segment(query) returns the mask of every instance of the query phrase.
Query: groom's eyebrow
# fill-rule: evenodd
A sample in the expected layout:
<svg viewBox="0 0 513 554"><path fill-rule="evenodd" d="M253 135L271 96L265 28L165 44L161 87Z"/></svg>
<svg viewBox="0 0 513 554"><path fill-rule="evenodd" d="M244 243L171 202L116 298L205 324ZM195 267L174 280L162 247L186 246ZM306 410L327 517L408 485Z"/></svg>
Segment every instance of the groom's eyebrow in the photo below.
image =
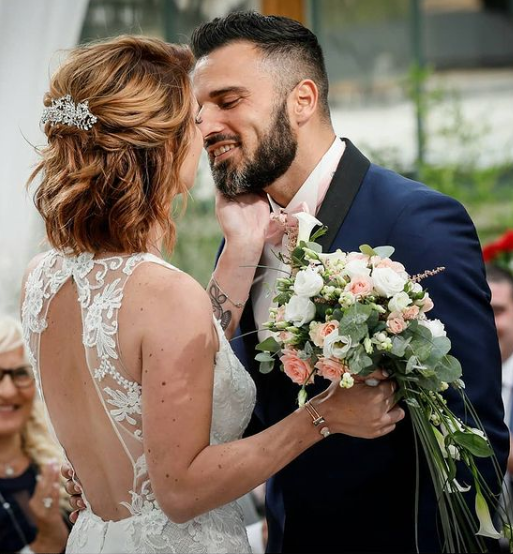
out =
<svg viewBox="0 0 513 554"><path fill-rule="evenodd" d="M229 93L248 94L249 92L248 88L237 86L228 87L212 91L208 94L210 99L214 99Z"/></svg>

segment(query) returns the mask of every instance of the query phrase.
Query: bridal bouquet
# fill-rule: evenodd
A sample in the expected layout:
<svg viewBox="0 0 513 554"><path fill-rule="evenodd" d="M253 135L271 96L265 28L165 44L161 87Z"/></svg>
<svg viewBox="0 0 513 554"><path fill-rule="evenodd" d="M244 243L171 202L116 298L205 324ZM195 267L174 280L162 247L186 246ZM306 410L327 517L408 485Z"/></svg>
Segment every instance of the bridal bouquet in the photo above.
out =
<svg viewBox="0 0 513 554"><path fill-rule="evenodd" d="M480 525L477 535L494 538L504 536L495 529L490 516L489 502L497 503L477 467L476 458L491 457L500 483L502 477L491 447L477 416L465 394L460 363L450 354L451 344L441 321L427 317L434 303L420 283L424 278L435 275L445 268L440 268L410 277L402 264L392 259L394 248L386 246L374 248L364 244L358 252L325 254L315 240L325 232L322 228L310 237L313 228L322 223L308 213L298 213L299 228L289 245L289 254L284 260L291 266L291 275L277 280L276 307L270 309L269 321L264 325L273 335L257 346L261 373L272 371L277 357L286 375L300 386L298 398L300 406L307 401L307 386L319 378L338 381L341 387L352 387L356 379L362 380L378 368L386 370L397 383L397 399L405 403L411 416L417 444L421 445L430 470L437 495L446 548L449 552L485 550L484 541L474 535L472 516L463 495L475 493L475 511ZM453 387L462 397L473 424L460 420L448 406L443 392ZM471 486L457 481L461 466L465 466ZM510 527L506 525L505 532L510 538Z"/></svg>

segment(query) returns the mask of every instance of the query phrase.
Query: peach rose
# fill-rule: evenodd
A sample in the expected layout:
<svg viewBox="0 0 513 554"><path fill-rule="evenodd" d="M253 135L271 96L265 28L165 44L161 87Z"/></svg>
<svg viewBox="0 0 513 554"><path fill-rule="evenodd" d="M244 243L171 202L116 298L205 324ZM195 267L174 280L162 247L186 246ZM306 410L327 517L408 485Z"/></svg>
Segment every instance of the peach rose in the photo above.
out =
<svg viewBox="0 0 513 554"><path fill-rule="evenodd" d="M339 361L332 358L320 358L314 367L318 370L317 372L320 376L331 381L336 381L340 380L341 376L347 371L347 367Z"/></svg>
<svg viewBox="0 0 513 554"><path fill-rule="evenodd" d="M421 309L424 313L429 311L433 309L434 305L433 301L432 300L428 294L426 293L425 297L421 300Z"/></svg>
<svg viewBox="0 0 513 554"><path fill-rule="evenodd" d="M412 305L414 306L409 306L403 310L402 314L404 319L407 320L411 320L416 319L419 314L419 310L420 311L418 306Z"/></svg>
<svg viewBox="0 0 513 554"><path fill-rule="evenodd" d="M309 335L315 345L319 347L323 347L325 337L339 327L339 321L334 320L324 323L314 323L311 327Z"/></svg>
<svg viewBox="0 0 513 554"><path fill-rule="evenodd" d="M402 314L399 312L391 312L387 320L387 326L391 333L396 334L401 333L407 326Z"/></svg>
<svg viewBox="0 0 513 554"><path fill-rule="evenodd" d="M351 278L351 280L346 286L344 290L346 292L350 292L354 295L358 297L367 296L372 293L373 289L373 283L372 278L366 275L356 275Z"/></svg>
<svg viewBox="0 0 513 554"><path fill-rule="evenodd" d="M312 368L307 360L303 360L297 355L297 351L292 349L285 349L283 355L279 358L283 365L285 374L295 383L301 385L312 384L314 381L314 376L312 372Z"/></svg>
<svg viewBox="0 0 513 554"><path fill-rule="evenodd" d="M392 269L396 272L400 274L404 273L406 271L404 265L398 262L393 261L389 258L380 258L379 256L372 257L373 266L377 268L381 268L388 267Z"/></svg>

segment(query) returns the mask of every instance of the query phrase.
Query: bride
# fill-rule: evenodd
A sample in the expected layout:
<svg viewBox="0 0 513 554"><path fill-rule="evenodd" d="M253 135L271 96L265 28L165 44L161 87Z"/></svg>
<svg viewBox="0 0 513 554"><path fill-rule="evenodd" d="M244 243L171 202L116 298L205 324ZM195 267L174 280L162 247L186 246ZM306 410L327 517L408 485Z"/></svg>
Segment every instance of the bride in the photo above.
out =
<svg viewBox="0 0 513 554"><path fill-rule="evenodd" d="M255 272L262 251L269 215L267 201L250 195L234 201L218 198L217 212L227 242L212 279L234 304L232 320L221 324L214 318L207 293L189 276L165 262L160 251L171 252L176 232L169 215L173 198L192 187L203 141L194 123L195 102L189 80L192 59L188 49L148 38L126 36L75 49L51 80L42 120L48 143L31 178L42 178L34 197L53 249L33 259L26 272L22 310L25 337L52 428L82 484L86 509L81 512L69 538L67 552L250 552L241 513L235 500L258 485L331 432L371 438L390 432L404 413L392 404L393 384L384 381L376 387L360 385L345 391L334 385L266 431L241 440L254 406L256 388L232 351L227 340L236 327ZM309 412L323 414L323 434L313 425Z"/></svg>

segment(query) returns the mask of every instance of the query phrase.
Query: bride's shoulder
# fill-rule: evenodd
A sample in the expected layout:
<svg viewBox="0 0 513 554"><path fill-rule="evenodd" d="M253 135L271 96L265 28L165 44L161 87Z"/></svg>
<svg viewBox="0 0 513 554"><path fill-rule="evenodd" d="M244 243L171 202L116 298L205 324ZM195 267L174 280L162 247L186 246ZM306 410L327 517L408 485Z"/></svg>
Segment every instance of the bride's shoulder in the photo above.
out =
<svg viewBox="0 0 513 554"><path fill-rule="evenodd" d="M193 277L166 264L144 263L139 265L133 273L132 277L128 280L126 289L131 298L150 306L159 311L168 309L172 307L174 311L187 306L187 310L196 309L206 309L210 316L212 310L210 301L206 292L203 288Z"/></svg>

